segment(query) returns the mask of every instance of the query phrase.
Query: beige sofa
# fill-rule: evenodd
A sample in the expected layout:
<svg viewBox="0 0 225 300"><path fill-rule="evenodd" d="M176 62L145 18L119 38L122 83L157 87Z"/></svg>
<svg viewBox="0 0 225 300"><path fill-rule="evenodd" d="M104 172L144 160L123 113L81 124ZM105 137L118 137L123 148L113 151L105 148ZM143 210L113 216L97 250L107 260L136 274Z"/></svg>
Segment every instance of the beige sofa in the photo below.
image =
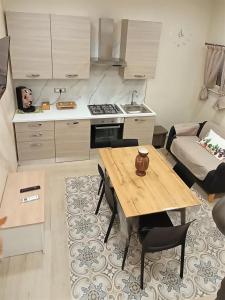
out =
<svg viewBox="0 0 225 300"><path fill-rule="evenodd" d="M172 127L170 131L166 147L177 160L177 161L183 165L183 169L185 173L185 176L192 177L194 181L198 181L206 191L210 194L210 198L214 198L211 195L218 193L225 193L225 160L220 161L211 154L204 148L200 145L197 142L206 136L210 129L212 129L218 134L225 139L225 129L221 126L212 122L208 121L209 122L197 123L179 124Z"/></svg>

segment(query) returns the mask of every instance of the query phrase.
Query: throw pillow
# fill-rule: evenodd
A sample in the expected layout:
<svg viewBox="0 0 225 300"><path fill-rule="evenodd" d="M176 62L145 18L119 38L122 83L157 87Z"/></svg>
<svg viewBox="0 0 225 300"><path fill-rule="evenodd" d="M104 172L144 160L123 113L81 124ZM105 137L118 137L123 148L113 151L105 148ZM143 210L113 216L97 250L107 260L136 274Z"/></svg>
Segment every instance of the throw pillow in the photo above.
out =
<svg viewBox="0 0 225 300"><path fill-rule="evenodd" d="M207 135L201 141L197 142L202 146L209 152L214 155L217 159L221 160L225 159L225 141L222 137L217 134L211 129Z"/></svg>

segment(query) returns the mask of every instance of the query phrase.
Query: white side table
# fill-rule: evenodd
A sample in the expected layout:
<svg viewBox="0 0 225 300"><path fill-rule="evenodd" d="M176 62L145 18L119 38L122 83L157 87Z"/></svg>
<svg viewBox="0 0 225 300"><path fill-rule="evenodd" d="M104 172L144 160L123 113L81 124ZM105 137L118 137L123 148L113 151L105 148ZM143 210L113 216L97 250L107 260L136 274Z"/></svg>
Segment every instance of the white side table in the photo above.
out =
<svg viewBox="0 0 225 300"><path fill-rule="evenodd" d="M0 237L2 240L2 250L1 257L5 257L23 254L31 252L42 251L44 250L44 224L45 220L44 211L45 177L44 172L24 172L10 173L8 176L4 193L0 208L0 216L6 216L7 218L6 222L1 226L0 233ZM25 203L21 203L21 199L32 195L38 195L40 199ZM40 189L23 193L21 193L19 189L39 185L40 185Z"/></svg>

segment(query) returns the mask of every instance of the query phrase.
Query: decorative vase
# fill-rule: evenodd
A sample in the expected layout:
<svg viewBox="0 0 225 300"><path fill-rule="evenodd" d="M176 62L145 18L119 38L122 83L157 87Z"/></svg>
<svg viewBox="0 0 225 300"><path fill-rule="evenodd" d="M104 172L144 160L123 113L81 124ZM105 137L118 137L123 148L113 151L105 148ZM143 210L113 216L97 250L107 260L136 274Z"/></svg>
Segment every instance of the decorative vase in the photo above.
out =
<svg viewBox="0 0 225 300"><path fill-rule="evenodd" d="M146 170L148 169L149 163L148 150L146 148L142 147L138 148L138 154L135 161L136 173L139 176L145 176L146 174Z"/></svg>

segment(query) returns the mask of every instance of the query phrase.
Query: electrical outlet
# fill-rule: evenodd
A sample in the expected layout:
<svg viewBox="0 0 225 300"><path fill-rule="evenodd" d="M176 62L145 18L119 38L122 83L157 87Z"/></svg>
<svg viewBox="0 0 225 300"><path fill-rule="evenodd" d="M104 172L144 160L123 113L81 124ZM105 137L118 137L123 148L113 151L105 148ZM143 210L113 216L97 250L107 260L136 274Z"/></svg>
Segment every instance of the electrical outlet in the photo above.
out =
<svg viewBox="0 0 225 300"><path fill-rule="evenodd" d="M61 89L61 93L66 93L66 88L54 88L54 93L60 93L60 91Z"/></svg>

